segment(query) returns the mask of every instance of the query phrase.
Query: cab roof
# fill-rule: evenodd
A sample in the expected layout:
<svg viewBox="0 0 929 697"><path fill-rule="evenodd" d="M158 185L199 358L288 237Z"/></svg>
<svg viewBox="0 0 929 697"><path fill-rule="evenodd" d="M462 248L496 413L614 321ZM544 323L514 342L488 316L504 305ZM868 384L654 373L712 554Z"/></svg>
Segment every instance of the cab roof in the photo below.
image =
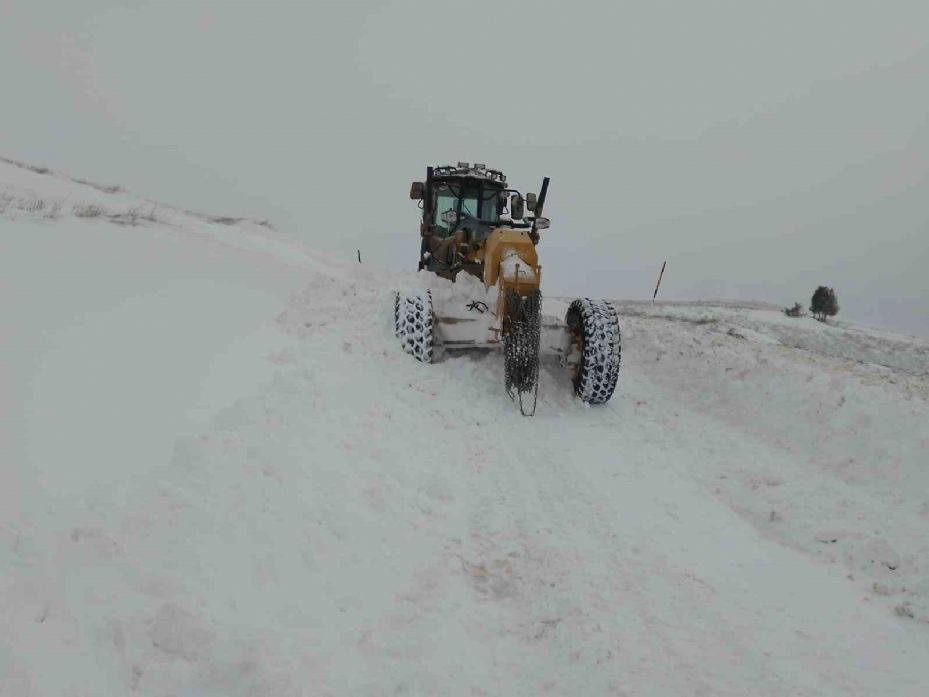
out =
<svg viewBox="0 0 929 697"><path fill-rule="evenodd" d="M434 179L442 180L451 179L469 179L494 184L502 188L506 186L506 175L499 170L489 169L483 164L476 163L472 165L466 162L458 162L456 166L446 165L441 165L434 168L433 173Z"/></svg>

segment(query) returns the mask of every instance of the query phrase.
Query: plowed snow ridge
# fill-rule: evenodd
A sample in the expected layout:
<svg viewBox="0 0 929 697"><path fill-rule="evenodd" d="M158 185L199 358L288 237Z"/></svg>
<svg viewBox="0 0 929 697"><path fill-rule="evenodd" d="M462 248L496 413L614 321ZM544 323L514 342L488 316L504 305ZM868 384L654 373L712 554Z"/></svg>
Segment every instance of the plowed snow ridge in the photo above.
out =
<svg viewBox="0 0 929 697"><path fill-rule="evenodd" d="M437 301L464 301L476 288L329 260L254 222L215 220L158 205L154 220L128 215L142 200L0 162L2 265L4 447L0 502L0 695L292 695L913 695L929 693L929 344L856 325L827 326L756 305L617 303L623 330L623 368L614 401L593 409L573 398L569 379L556 364L543 365L536 417L524 419L504 393L502 362L497 354L447 357L425 366L401 351L393 332L393 289L426 283ZM563 313L567 303L549 299L545 312ZM109 211L88 218L77 204Z"/></svg>

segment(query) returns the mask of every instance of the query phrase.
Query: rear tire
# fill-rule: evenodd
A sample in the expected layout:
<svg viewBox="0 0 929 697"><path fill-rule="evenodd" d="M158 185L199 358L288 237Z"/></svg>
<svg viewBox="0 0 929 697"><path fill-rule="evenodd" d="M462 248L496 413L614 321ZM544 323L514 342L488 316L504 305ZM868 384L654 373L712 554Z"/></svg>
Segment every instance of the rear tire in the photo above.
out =
<svg viewBox="0 0 929 697"><path fill-rule="evenodd" d="M581 348L581 361L574 378L574 389L579 398L590 404L602 404L609 401L617 385L621 358L621 333L615 308L605 300L577 299L571 305L566 316L566 324Z"/></svg>
<svg viewBox="0 0 929 697"><path fill-rule="evenodd" d="M435 321L431 293L427 291L414 291L410 292L397 292L395 299L395 332L405 352L412 355L420 361L426 363L432 363L434 355L435 335Z"/></svg>

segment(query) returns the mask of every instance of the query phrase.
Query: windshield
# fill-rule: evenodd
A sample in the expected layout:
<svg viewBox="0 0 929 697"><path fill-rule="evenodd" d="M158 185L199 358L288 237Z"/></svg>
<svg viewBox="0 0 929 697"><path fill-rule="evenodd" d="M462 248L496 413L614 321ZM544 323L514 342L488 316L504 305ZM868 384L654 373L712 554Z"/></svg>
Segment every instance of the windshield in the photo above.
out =
<svg viewBox="0 0 929 697"><path fill-rule="evenodd" d="M461 202L461 212L469 214L484 221L497 222L498 218L497 202L499 201L500 191L494 188L473 187L445 183L436 185L435 209L436 214L435 223L438 228L447 234L448 227L441 217L443 213L449 210L458 211L459 197Z"/></svg>

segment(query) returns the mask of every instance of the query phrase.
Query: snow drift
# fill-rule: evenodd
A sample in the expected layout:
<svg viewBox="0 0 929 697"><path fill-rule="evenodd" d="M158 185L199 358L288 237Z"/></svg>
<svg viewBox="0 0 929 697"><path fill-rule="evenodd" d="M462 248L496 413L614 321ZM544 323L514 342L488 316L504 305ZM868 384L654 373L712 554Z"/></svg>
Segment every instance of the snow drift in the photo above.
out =
<svg viewBox="0 0 929 697"><path fill-rule="evenodd" d="M454 298L445 282L322 258L261 223L193 214L6 161L0 164L4 432L0 532L0 695L307 695L379 694L914 695L929 690L929 385L928 343L859 326L786 318L769 306L617 302L625 337L620 385L608 406L589 408L572 396L569 377L556 365L543 363L536 418L523 419L503 391L499 355L449 356L427 367L403 353L393 333L393 289L420 283ZM568 303L554 298L545 311L563 312Z"/></svg>

